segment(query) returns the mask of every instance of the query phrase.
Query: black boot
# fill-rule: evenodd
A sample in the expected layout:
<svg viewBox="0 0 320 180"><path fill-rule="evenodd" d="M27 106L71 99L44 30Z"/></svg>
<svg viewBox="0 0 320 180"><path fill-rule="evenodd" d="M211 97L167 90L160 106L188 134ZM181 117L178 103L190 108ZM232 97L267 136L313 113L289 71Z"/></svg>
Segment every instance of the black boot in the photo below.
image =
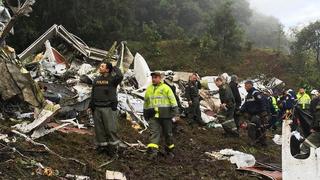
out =
<svg viewBox="0 0 320 180"><path fill-rule="evenodd" d="M165 148L166 154L166 156L172 159L175 157L174 150L173 152L174 148L171 148L171 149L167 147Z"/></svg>
<svg viewBox="0 0 320 180"><path fill-rule="evenodd" d="M106 149L106 147L104 146L96 146L95 149L99 155L100 154L105 153Z"/></svg>
<svg viewBox="0 0 320 180"><path fill-rule="evenodd" d="M147 153L149 157L148 158L149 160L153 160L157 159L159 155L159 151L157 149L153 148L148 148L147 151Z"/></svg>

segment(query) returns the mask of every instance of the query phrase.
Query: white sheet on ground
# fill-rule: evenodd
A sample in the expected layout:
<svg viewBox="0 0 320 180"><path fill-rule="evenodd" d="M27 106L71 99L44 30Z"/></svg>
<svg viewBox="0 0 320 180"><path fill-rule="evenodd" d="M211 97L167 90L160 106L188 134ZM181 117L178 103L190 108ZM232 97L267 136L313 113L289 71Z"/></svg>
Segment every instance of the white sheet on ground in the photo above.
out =
<svg viewBox="0 0 320 180"><path fill-rule="evenodd" d="M229 160L232 164L236 164L238 168L245 167L250 167L254 166L256 161L254 156L250 154L248 154L238 151L236 151L232 149L224 149L217 152L206 152L205 154L218 160Z"/></svg>

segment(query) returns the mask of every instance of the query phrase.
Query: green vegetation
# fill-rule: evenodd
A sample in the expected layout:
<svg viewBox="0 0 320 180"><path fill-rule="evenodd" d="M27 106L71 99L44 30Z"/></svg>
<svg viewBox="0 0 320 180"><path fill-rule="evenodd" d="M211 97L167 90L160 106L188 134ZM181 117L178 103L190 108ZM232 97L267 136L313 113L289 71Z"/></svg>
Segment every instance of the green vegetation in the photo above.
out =
<svg viewBox="0 0 320 180"><path fill-rule="evenodd" d="M284 80L294 87L303 84L310 84L315 87L319 87L320 49L320 22L314 23L300 31L296 31L296 40L290 43L286 37L281 23L275 18L262 15L252 10L246 0L203 0L199 1L191 0L123 0L119 1L113 0L50 0L42 1L38 0L34 7L34 11L30 17L21 19L15 28L15 35L9 37L8 44L13 45L18 53L23 50L51 26L55 24L62 24L71 32L82 38L89 45L107 50L116 41L127 40L133 52L137 51L141 52L153 69L169 69L181 71L196 71L203 75L215 74L223 72L236 73L244 77L250 77L260 74L264 74L268 76L276 76Z"/></svg>

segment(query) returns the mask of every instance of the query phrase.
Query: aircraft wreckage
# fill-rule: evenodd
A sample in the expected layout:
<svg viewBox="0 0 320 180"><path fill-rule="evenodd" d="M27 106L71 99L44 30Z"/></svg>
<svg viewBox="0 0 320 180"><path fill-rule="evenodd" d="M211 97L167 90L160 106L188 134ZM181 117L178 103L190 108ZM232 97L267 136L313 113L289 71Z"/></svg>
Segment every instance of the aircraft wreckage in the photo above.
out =
<svg viewBox="0 0 320 180"><path fill-rule="evenodd" d="M18 17L29 14L34 1L25 1L24 4L13 7L15 13L12 17L9 12L4 6L0 6L1 15L0 24L2 33L0 39L2 46L0 53L0 119L16 122L11 133L24 138L35 145L43 146L49 152L54 153L43 144L38 143L33 140L55 131L68 132L74 132L84 134L91 134L86 128L93 125L92 116L88 110L91 94L91 84L94 78L98 75L96 67L103 61L108 61L119 67L124 74L124 79L118 90L119 97L119 104L118 108L132 123L132 127L136 129L141 133L148 128L148 122L143 119L143 100L145 88L151 83L151 71L145 59L137 52L134 57L125 42L115 42L109 51L90 47L78 37L67 30L61 25L54 25L21 53L16 55L14 49L3 43L7 35L13 32L13 26ZM282 136L282 169L283 179L320 179L320 162L319 158L320 150L312 148L309 159L295 159L290 153L290 140L292 136L290 128L290 121L284 121ZM215 115L220 104L218 90L214 82L215 76L206 76L201 78L201 82L204 88L200 92L202 99L201 104L202 118L207 127L222 127ZM184 94L185 86L191 73L185 72L173 72L174 78L174 84L177 88L178 97L184 109L188 107ZM275 92L280 92L284 85L280 79L273 78L266 81L262 76L254 80L257 89L271 89ZM273 179L279 179L279 170L274 178L271 171L264 171L251 167L242 167L242 171L250 171L262 174ZM6 135L0 134L0 141L9 142L13 140ZM243 100L246 92L242 81L239 88ZM227 83L231 79L227 74L222 74ZM172 71L163 71L163 74L172 73ZM45 169L42 165L38 164L40 168ZM56 155L60 158L66 158Z"/></svg>

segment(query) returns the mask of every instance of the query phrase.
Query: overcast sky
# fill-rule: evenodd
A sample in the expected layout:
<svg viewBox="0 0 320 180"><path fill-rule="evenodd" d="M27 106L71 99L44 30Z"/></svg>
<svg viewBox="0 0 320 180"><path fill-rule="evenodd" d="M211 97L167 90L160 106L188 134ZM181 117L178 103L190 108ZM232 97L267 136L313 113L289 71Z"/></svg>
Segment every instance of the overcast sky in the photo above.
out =
<svg viewBox="0 0 320 180"><path fill-rule="evenodd" d="M259 12L264 14L273 16L279 19L283 25L287 28L295 26L299 26L308 24L310 22L320 19L320 0L249 0L251 7Z"/></svg>

